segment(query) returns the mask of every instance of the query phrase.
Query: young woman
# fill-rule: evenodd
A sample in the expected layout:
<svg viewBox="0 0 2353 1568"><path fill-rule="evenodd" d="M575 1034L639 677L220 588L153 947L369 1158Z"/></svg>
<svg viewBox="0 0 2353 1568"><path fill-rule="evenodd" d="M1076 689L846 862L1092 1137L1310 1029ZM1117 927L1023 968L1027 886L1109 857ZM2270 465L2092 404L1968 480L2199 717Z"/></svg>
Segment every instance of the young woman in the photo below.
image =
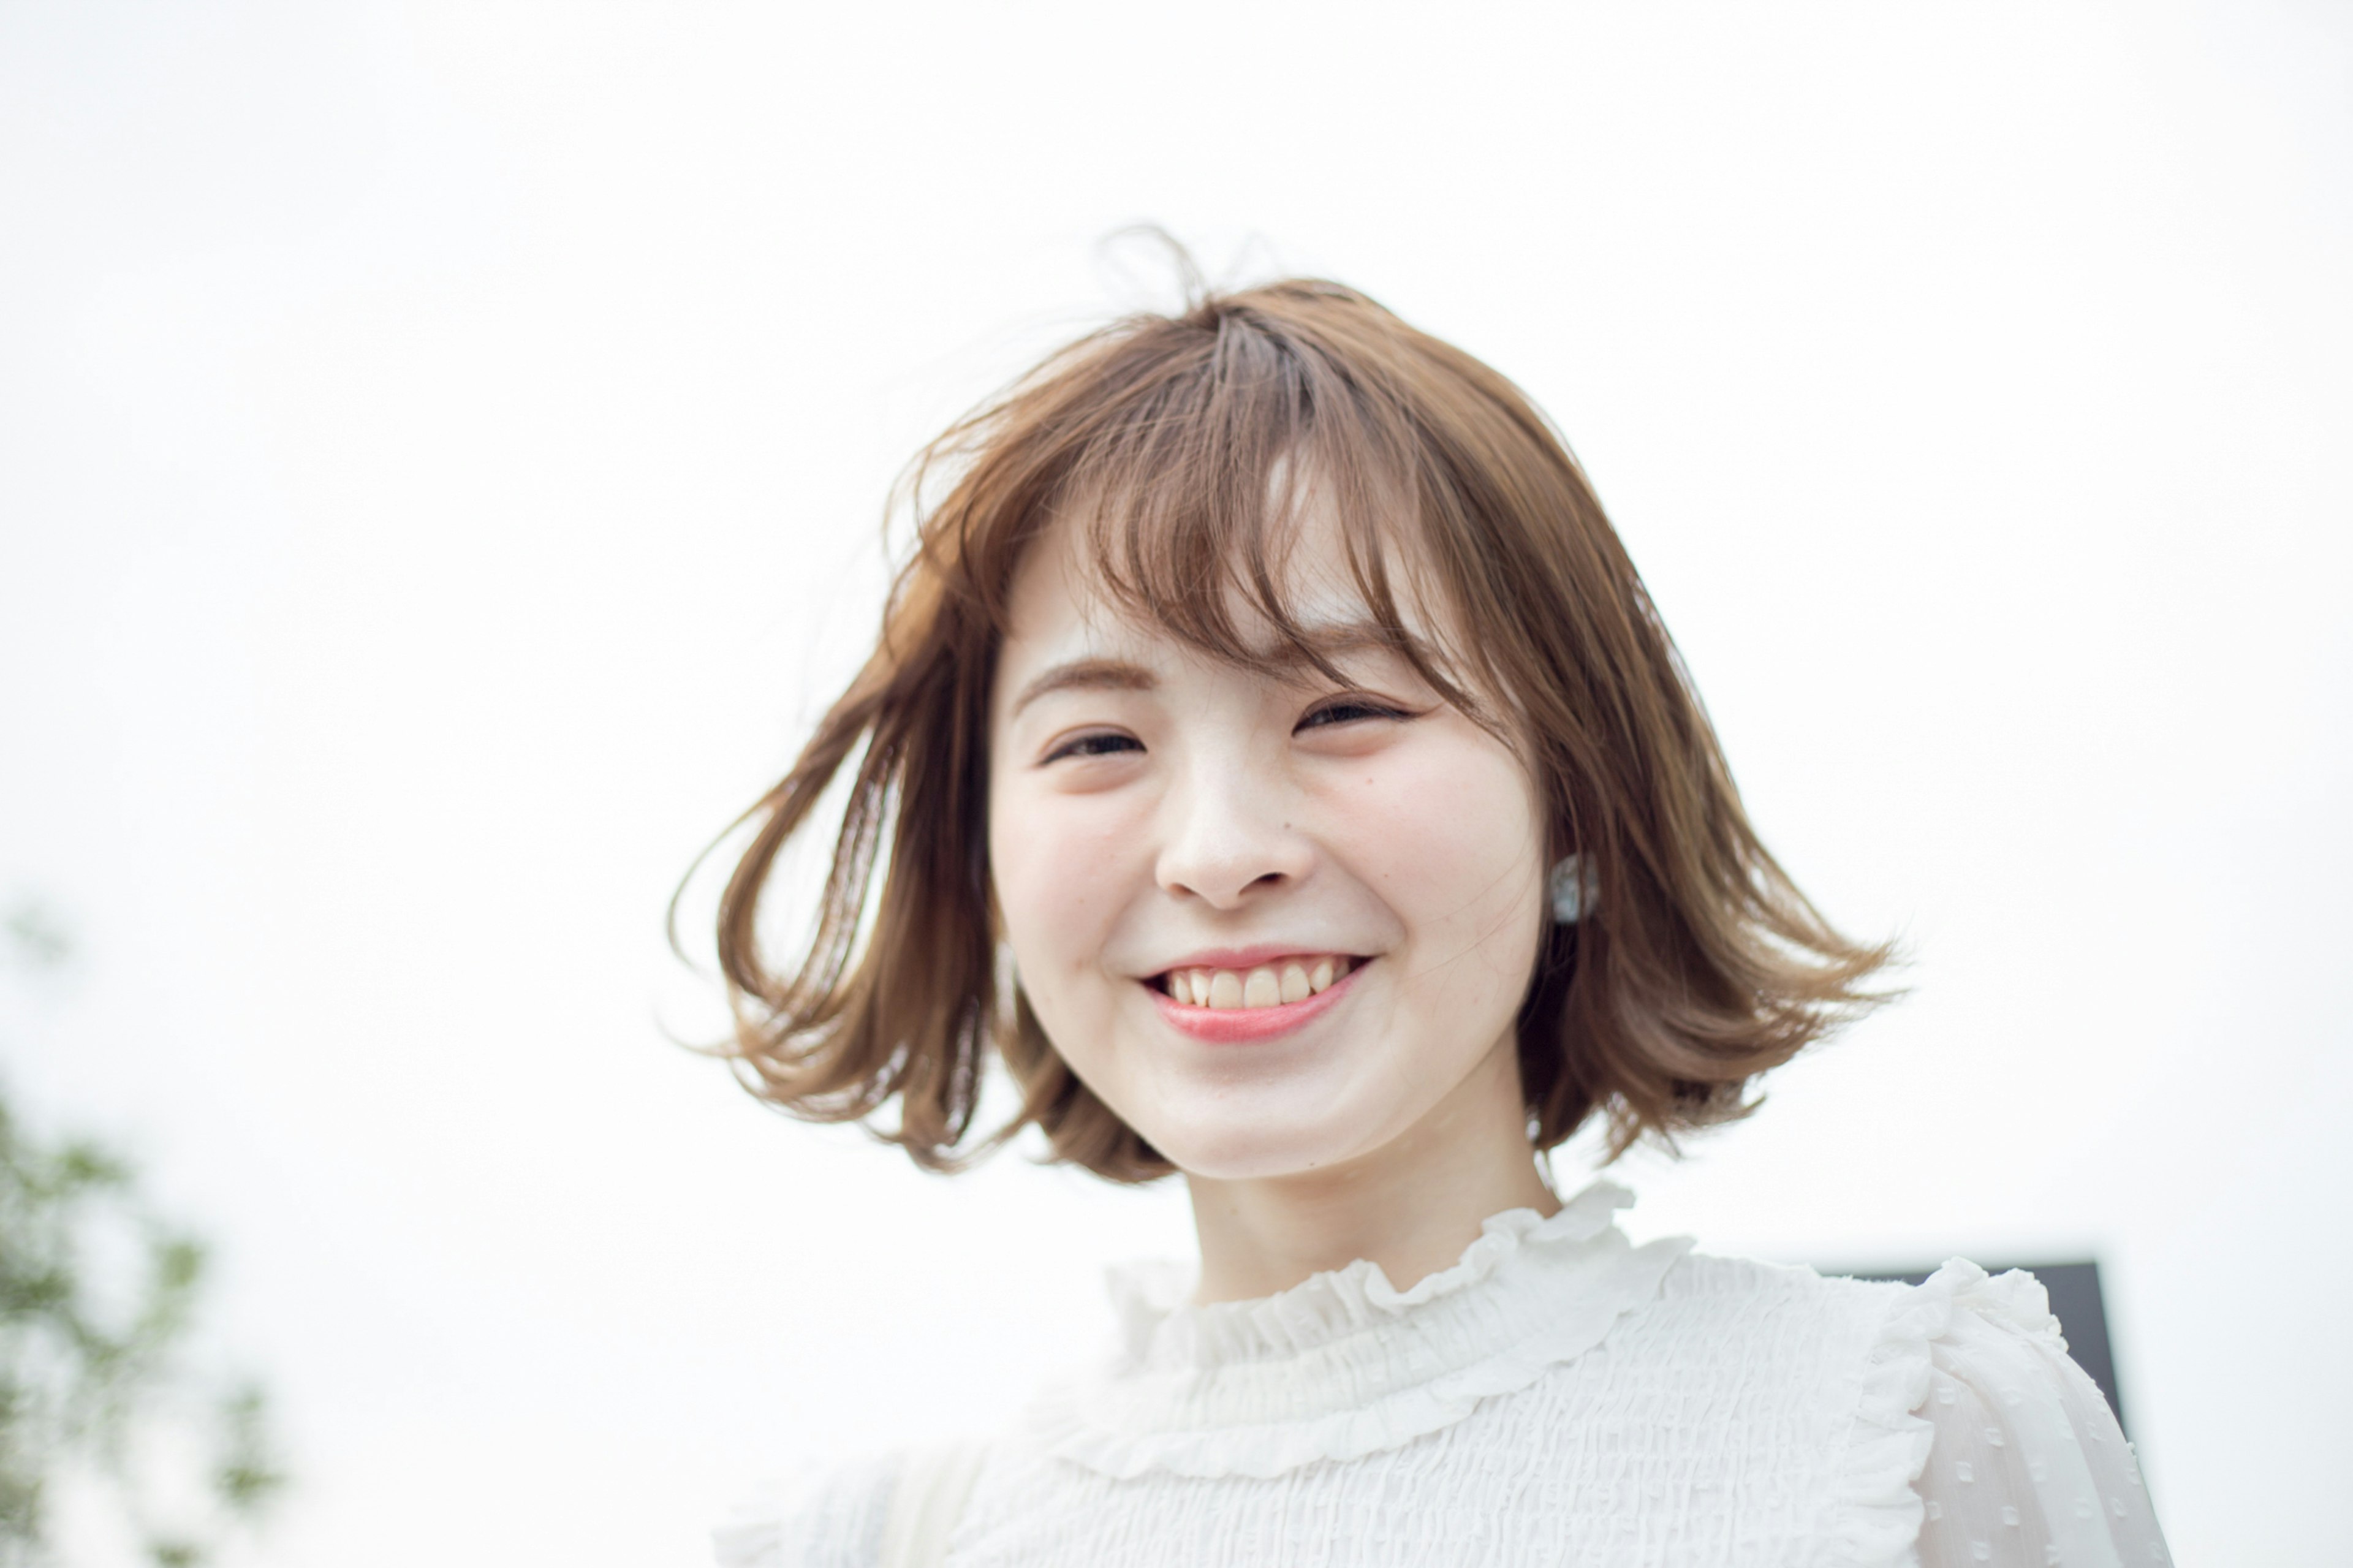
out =
<svg viewBox="0 0 2353 1568"><path fill-rule="evenodd" d="M2036 1283L1955 1261L1916 1289L1696 1254L1686 1240L1632 1246L1612 1222L1629 1195L1604 1183L1561 1202L1538 1158L1596 1117L1617 1152L1743 1115L1751 1080L1869 1005L1883 951L1840 936L1760 846L1666 633L1582 473L1544 418L1494 371L1340 286L1290 280L1126 321L1070 347L941 438L913 470L919 535L871 658L769 797L723 898L719 946L741 1026L735 1058L754 1092L806 1118L872 1119L925 1168L947 1171L1034 1123L1057 1155L1119 1183L1182 1175L1198 1219L1199 1268L1123 1275L1120 1348L973 1447L914 1449L722 1531L720 1560L737 1568L1298 1564L2145 1564L2167 1560L2134 1460L2098 1391L2070 1361ZM777 968L754 940L772 865L845 770L852 776L812 945ZM1009 1126L975 1125L992 1059L1022 1093Z"/></svg>

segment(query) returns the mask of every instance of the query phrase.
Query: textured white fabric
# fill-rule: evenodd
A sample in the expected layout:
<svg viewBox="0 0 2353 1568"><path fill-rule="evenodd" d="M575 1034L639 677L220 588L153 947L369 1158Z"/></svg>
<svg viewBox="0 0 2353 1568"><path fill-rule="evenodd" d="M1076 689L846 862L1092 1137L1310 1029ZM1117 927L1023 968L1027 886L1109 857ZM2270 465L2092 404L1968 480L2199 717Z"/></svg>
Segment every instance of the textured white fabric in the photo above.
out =
<svg viewBox="0 0 2353 1568"><path fill-rule="evenodd" d="M1443 1564L1806 1564L2111 1568L2168 1562L2133 1458L2097 1390L2066 1356L2041 1287L2021 1273L1994 1279L1957 1259L1919 1288L1824 1279L1806 1269L1692 1255L1683 1241L1631 1247L1610 1219L1628 1195L1604 1183L1546 1219L1523 1209L1493 1217L1457 1266L1401 1292L1365 1262L1259 1301L1193 1307L1175 1270L1127 1270L1113 1282L1124 1333L1107 1363L1053 1391L991 1445L945 1556L950 1568L1206 1568L1260 1563L1344 1568ZM725 1568L874 1568L896 1469L887 1461L843 1471L798 1499L749 1510L719 1533Z"/></svg>
<svg viewBox="0 0 2353 1568"><path fill-rule="evenodd" d="M985 1443L959 1442L909 1450L902 1456L883 1523L879 1568L941 1568L952 1532L963 1514L972 1487L987 1455Z"/></svg>

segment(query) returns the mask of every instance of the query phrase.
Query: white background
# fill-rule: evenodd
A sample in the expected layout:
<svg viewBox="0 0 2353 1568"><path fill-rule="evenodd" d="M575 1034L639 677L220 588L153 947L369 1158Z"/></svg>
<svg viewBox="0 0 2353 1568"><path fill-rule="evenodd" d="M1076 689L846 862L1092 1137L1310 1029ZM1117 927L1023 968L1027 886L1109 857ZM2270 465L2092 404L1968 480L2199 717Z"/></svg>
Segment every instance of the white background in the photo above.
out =
<svg viewBox="0 0 2353 1568"><path fill-rule="evenodd" d="M46 898L82 941L69 979L12 1006L6 1078L46 1118L116 1136L221 1247L213 1338L272 1382L299 1482L257 1563L692 1563L727 1496L766 1462L855 1447L1000 1405L1098 1326L1101 1261L1187 1244L1179 1192L1125 1193L1013 1160L948 1184L858 1138L778 1121L663 1035L712 1028L710 992L663 950L661 906L692 854L774 775L873 626L885 487L915 444L1050 340L1159 289L1100 258L1108 231L1155 219L1224 266L1329 272L1498 364L1555 414L1588 464L1690 658L1767 837L1836 919L1910 943L1912 999L1777 1080L1763 1115L1669 1162L1630 1161L1637 1231L1824 1263L2089 1255L2106 1267L2128 1412L2181 1562L2340 1562L2353 1369L2347 1349L2348 803L2348 430L2353 430L2353 13L2343 5L188 5L16 0L0 24L0 894Z"/></svg>

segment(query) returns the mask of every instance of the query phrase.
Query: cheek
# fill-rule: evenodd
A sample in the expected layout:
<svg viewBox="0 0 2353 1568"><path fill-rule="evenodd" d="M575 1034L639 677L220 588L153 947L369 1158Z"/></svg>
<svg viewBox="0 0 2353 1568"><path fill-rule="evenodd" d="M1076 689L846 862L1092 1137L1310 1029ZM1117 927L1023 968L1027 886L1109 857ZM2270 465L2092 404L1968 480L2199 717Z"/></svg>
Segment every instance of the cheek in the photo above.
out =
<svg viewBox="0 0 2353 1568"><path fill-rule="evenodd" d="M1110 809L1103 797L1078 799L1024 789L1017 784L992 795L989 824L989 858L998 909L1031 1001L1043 1013L1058 1011L1060 984L1074 973L1092 969L1125 900L1123 856L1131 856L1139 838L1124 813Z"/></svg>
<svg viewBox="0 0 2353 1568"><path fill-rule="evenodd" d="M1360 769L1334 802L1356 873L1404 923L1417 952L1416 973L1434 982L1477 976L1482 984L1524 981L1532 963L1540 924L1543 851L1537 797L1523 766L1499 745L1470 742L1458 734L1439 744L1402 748L1382 766Z"/></svg>

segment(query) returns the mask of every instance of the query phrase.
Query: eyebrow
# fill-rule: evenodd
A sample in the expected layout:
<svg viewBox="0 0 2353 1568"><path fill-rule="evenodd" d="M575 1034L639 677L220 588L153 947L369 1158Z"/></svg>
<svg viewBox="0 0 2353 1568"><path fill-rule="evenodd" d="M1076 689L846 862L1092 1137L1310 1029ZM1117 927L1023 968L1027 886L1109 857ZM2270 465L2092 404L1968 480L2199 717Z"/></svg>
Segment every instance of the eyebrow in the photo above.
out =
<svg viewBox="0 0 2353 1568"><path fill-rule="evenodd" d="M1374 622L1349 622L1325 626L1313 626L1303 628L1306 635L1303 645L1285 644L1257 656L1261 666L1285 669L1313 668L1314 655L1332 659L1364 653L1402 653L1398 639L1388 635Z"/></svg>
<svg viewBox="0 0 2353 1568"><path fill-rule="evenodd" d="M1150 690L1159 685L1156 673L1142 666L1116 659L1087 658L1059 664L1040 673L1024 686L1010 710L1015 716L1034 700L1055 691L1072 689Z"/></svg>
<svg viewBox="0 0 2353 1568"><path fill-rule="evenodd" d="M1089 658L1053 666L1030 680L1015 699L1008 716L1017 715L1039 698L1060 690L1153 690L1160 684L1158 675L1148 668L1118 658ZM1400 652L1397 640L1372 623L1353 622L1310 629L1309 648L1328 658L1368 652ZM1261 652L1256 660L1260 668L1286 677L1314 667L1314 657L1301 647L1287 645Z"/></svg>

